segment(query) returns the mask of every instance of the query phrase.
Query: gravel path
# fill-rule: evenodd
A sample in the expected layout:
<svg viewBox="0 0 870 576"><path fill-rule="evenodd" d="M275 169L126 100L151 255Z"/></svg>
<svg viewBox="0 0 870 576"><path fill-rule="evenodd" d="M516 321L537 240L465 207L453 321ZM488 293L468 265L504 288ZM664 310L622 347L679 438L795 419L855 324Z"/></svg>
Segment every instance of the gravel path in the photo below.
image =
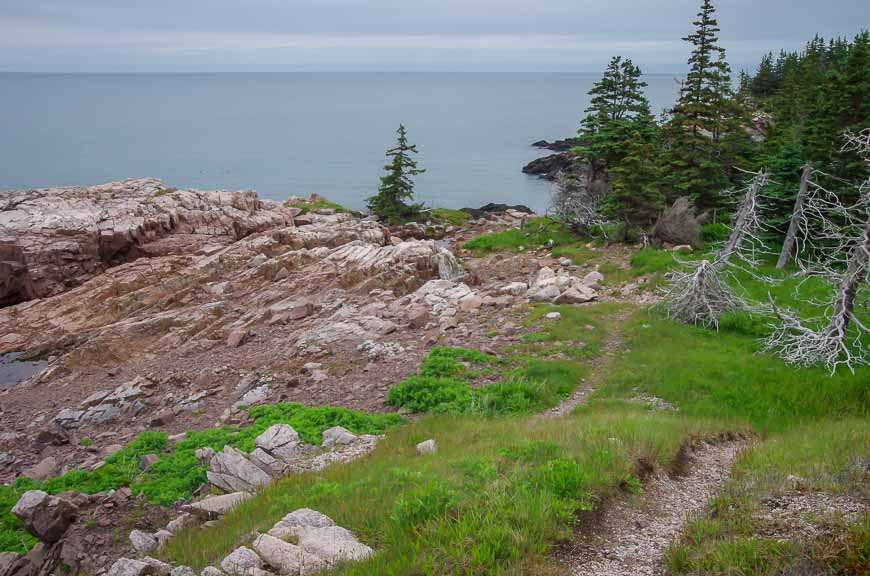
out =
<svg viewBox="0 0 870 576"><path fill-rule="evenodd" d="M663 556L672 540L680 534L689 515L702 509L728 478L733 460L745 444L742 440L713 444L703 444L692 453L688 474L677 478L661 474L645 485L644 492L639 501L623 500L615 502L604 511L596 528L589 533L579 532L574 541L558 554L574 576L644 576L665 574L661 564Z"/></svg>

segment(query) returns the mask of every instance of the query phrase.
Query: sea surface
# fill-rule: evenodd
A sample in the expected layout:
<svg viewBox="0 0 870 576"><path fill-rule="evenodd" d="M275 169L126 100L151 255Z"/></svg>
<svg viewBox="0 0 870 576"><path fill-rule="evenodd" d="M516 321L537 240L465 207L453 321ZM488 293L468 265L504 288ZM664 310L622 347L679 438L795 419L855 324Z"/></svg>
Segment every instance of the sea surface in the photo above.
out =
<svg viewBox="0 0 870 576"><path fill-rule="evenodd" d="M264 197L277 200L317 193L358 210L376 190L385 164L384 151L393 144L398 123L405 123L411 141L418 145L420 165L428 171L417 178L417 198L431 205L452 207L479 206L488 202L522 203L542 211L548 206L550 184L521 173L523 165L546 152L530 147L533 141L574 136L588 101L587 92L599 74L543 73L287 73L275 74L100 75L0 74L0 190L66 185L89 185L130 177L155 177L176 188L227 189L255 189ZM648 96L656 113L671 105L679 88L673 75L646 76Z"/></svg>

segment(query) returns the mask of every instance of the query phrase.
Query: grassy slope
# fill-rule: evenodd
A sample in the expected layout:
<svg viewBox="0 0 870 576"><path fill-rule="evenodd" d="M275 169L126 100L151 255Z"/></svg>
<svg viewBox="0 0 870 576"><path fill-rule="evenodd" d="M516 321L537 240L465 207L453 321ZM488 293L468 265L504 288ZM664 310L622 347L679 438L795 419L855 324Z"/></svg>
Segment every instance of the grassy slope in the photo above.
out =
<svg viewBox="0 0 870 576"><path fill-rule="evenodd" d="M217 561L236 545L246 542L252 532L267 529L287 512L305 506L325 512L380 552L374 559L337 571L343 574L539 574L542 556L554 540L569 535L573 512L626 485L637 486L632 467L638 458L668 466L686 436L723 429L717 421L651 413L631 406L602 404L586 410L583 415L560 420L529 418L487 418L463 416L429 416L390 434L371 457L355 463L330 468L319 474L286 478L226 517L219 530L186 530L165 550L166 557L198 568ZM438 455L426 457L416 455L415 444L430 437L438 440Z"/></svg>
<svg viewBox="0 0 870 576"><path fill-rule="evenodd" d="M320 509L355 531L381 553L373 560L338 571L347 574L552 573L544 558L549 543L567 533L571 508L586 507L622 486L636 486L631 474L638 457L666 466L680 443L693 433L748 429L759 432L760 445L740 458L733 483L750 504L772 491L781 490L788 474L802 475L826 489L842 490L850 488L842 469L857 456L867 457L868 373L828 375L824 370L795 370L771 356L758 355L758 337L768 329L760 319L737 313L724 320L721 334L677 324L640 310L626 330L628 352L612 365L600 397L567 419L551 422L532 418L427 417L391 435L372 458L313 477L289 478L230 517L217 533L186 532L167 553L171 558L201 566L218 558L256 529L266 528L287 511L304 505ZM800 550L798 544L759 542L750 535L754 527L738 505L734 516L699 517L667 556L675 573L772 574L765 564L779 565ZM597 355L619 305L603 304L590 307L535 307L526 325L534 330L508 353L528 370L545 369L554 354L581 368L583 361ZM598 264L612 283L648 276L652 287L661 282L666 271L678 264L671 253L647 249L632 255L629 270L545 220L524 231L509 231L478 238L465 246L474 252L515 251L555 244L554 255ZM827 297L831 290L822 284L787 282L771 290L780 301L808 315L817 313L806 300ZM643 390L679 405L680 414L655 414L618 402ZM435 436L441 448L437 457L421 458L412 453L414 443ZM749 297L764 298L767 289L746 276L740 278ZM548 323L542 317L553 309L562 312L562 320ZM849 537L858 543L863 533L860 523ZM839 554L844 558L860 549L860 543ZM715 504L729 502L725 493ZM376 511L367 504L380 502Z"/></svg>
<svg viewBox="0 0 870 576"><path fill-rule="evenodd" d="M862 369L853 374L844 369L832 376L823 368L797 369L784 365L778 358L758 353L758 339L743 328L758 329L759 324L746 317L732 318L733 329L724 329L719 333L671 322L643 311L626 330L629 352L614 364L600 395L614 399L645 392L679 405L681 413L691 417L725 418L745 422L761 433L759 444L736 461L734 478L706 514L692 521L682 540L671 547L666 560L674 574L771 575L803 558L841 568L846 575L857 566L870 569L870 515L853 526L841 526L834 541L809 543L760 537L767 528L757 513L763 499L787 491L791 474L805 479L805 489L838 492L859 492L858 498L869 498L862 467L856 474L855 462L870 462L870 369Z"/></svg>

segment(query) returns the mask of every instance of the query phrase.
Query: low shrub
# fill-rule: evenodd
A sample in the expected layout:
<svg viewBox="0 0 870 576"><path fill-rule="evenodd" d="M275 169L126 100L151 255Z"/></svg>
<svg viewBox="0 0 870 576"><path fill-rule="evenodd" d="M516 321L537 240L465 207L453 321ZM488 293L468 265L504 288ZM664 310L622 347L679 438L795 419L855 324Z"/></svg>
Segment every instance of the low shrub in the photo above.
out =
<svg viewBox="0 0 870 576"><path fill-rule="evenodd" d="M423 485L404 493L395 500L392 513L392 520L400 527L405 530L415 530L420 525L431 519L441 515L456 502L456 493L442 482L434 479Z"/></svg>
<svg viewBox="0 0 870 576"><path fill-rule="evenodd" d="M701 246L701 226L706 218L706 214L697 214L692 200L688 197L680 197L671 205L665 208L655 224L653 236L661 242L682 245Z"/></svg>
<svg viewBox="0 0 870 576"><path fill-rule="evenodd" d="M503 363L497 358L477 351L458 348L434 348L421 363L420 374L407 378L389 391L387 401L391 405L417 413L503 415L528 414L553 406L572 391L585 373L586 369L573 362L525 359L520 366L505 373L500 382L474 389L468 381L477 374L459 360L463 360L477 365Z"/></svg>
<svg viewBox="0 0 870 576"><path fill-rule="evenodd" d="M466 411L471 402L471 387L466 381L452 378L415 375L408 378L389 391L387 401L390 405L403 408L415 413L425 412L440 413L461 413Z"/></svg>
<svg viewBox="0 0 870 576"><path fill-rule="evenodd" d="M701 228L701 237L704 242L710 243L725 242L729 237L732 230L727 224L720 222L705 223Z"/></svg>
<svg viewBox="0 0 870 576"><path fill-rule="evenodd" d="M293 203L285 202L284 206L288 208L297 208L301 211L299 215L304 215L314 210L321 209L331 209L338 213L346 213L350 211L341 205L322 198L320 198L313 200L305 200Z"/></svg>

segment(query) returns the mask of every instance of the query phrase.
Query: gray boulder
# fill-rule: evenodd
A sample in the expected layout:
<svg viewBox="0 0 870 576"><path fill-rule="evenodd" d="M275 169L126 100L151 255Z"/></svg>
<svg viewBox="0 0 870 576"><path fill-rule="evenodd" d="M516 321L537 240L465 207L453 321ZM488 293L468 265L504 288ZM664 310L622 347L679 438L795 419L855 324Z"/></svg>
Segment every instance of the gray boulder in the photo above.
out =
<svg viewBox="0 0 870 576"><path fill-rule="evenodd" d="M49 479L58 475L59 471L59 465L54 457L48 456L34 466L24 470L22 475L28 478L39 481L44 481Z"/></svg>
<svg viewBox="0 0 870 576"><path fill-rule="evenodd" d="M202 569L201 576L225 576L223 572L216 568L211 566Z"/></svg>
<svg viewBox="0 0 870 576"><path fill-rule="evenodd" d="M158 545L157 539L152 535L136 529L134 529L129 535L130 543L139 555L145 555L155 550Z"/></svg>
<svg viewBox="0 0 870 576"><path fill-rule="evenodd" d="M202 465L207 467L210 466L211 460L215 454L215 450L209 447L198 449L195 451L195 455Z"/></svg>
<svg viewBox="0 0 870 576"><path fill-rule="evenodd" d="M228 492L251 492L262 486L268 485L271 481L271 477L248 459L242 452L230 446L226 446L223 452L215 455L211 461L211 470L207 472L207 479L215 486Z"/></svg>
<svg viewBox="0 0 870 576"><path fill-rule="evenodd" d="M0 576L11 576L17 568L22 558L19 554L11 552L0 553Z"/></svg>
<svg viewBox="0 0 870 576"><path fill-rule="evenodd" d="M283 475L286 465L285 463L277 459L261 448L257 448L247 456L256 465L265 472L271 476L276 477Z"/></svg>
<svg viewBox="0 0 870 576"><path fill-rule="evenodd" d="M433 454L437 452L437 445L434 439L430 439L425 441L421 442L416 446L416 450L419 455Z"/></svg>
<svg viewBox="0 0 870 576"><path fill-rule="evenodd" d="M359 542L351 532L339 526L331 526L319 528L303 528L298 535L298 545L303 551L319 557L330 567L344 561L359 561L368 558L373 552L371 548Z"/></svg>
<svg viewBox="0 0 870 576"><path fill-rule="evenodd" d="M590 302L597 299L598 296L596 291L584 285L577 285L566 290L553 301L557 304L576 304Z"/></svg>
<svg viewBox="0 0 870 576"><path fill-rule="evenodd" d="M223 572L231 576L247 576L250 571L254 569L262 569L264 565L262 560L254 551L249 548L243 546L238 548L222 560L221 565Z"/></svg>
<svg viewBox="0 0 870 576"><path fill-rule="evenodd" d="M222 516L238 506L242 502L250 498L252 494L248 492L235 492L228 494L208 497L200 501L184 506L184 510L193 514L205 520L211 520L216 519ZM180 520L180 518L172 522Z"/></svg>
<svg viewBox="0 0 870 576"><path fill-rule="evenodd" d="M106 576L146 576L155 574L154 568L147 563L139 560L121 558L114 563L109 569Z"/></svg>
<svg viewBox="0 0 870 576"><path fill-rule="evenodd" d="M297 449L300 443L299 435L290 425L284 424L276 424L270 427L255 439L255 446L264 450L269 453L274 457L285 461L289 461L293 460L297 453Z"/></svg>
<svg viewBox="0 0 870 576"><path fill-rule="evenodd" d="M148 556L142 558L142 562L146 563L151 567L153 571L152 573L158 576L169 576L173 568L173 566L167 563Z"/></svg>
<svg viewBox="0 0 870 576"><path fill-rule="evenodd" d="M195 576L194 571L190 567L184 566L179 566L173 568L170 573L170 576Z"/></svg>
<svg viewBox="0 0 870 576"><path fill-rule="evenodd" d="M302 528L318 528L335 526L335 522L331 518L317 511L306 508L302 508L288 514L277 523L273 527L269 532L270 535L280 539L285 539L291 537L297 537Z"/></svg>
<svg viewBox="0 0 870 576"><path fill-rule="evenodd" d="M283 576L294 576L310 574L325 569L325 563L317 556L307 553L300 547L270 535L264 534L258 536L252 544L253 548L268 565L277 570Z"/></svg>
<svg viewBox="0 0 870 576"><path fill-rule="evenodd" d="M181 529L197 522L192 513L184 512L177 517L166 525L166 530L171 533L174 534L181 530Z"/></svg>
<svg viewBox="0 0 870 576"><path fill-rule="evenodd" d="M322 448L328 448L337 445L345 445L350 444L357 440L358 437L346 429L340 426L336 426L323 432Z"/></svg>
<svg viewBox="0 0 870 576"><path fill-rule="evenodd" d="M44 542L51 543L59 541L68 528L74 521L78 510L75 505L65 500L49 495L42 491L29 491L24 493L12 509L11 512L21 520L29 532Z"/></svg>

